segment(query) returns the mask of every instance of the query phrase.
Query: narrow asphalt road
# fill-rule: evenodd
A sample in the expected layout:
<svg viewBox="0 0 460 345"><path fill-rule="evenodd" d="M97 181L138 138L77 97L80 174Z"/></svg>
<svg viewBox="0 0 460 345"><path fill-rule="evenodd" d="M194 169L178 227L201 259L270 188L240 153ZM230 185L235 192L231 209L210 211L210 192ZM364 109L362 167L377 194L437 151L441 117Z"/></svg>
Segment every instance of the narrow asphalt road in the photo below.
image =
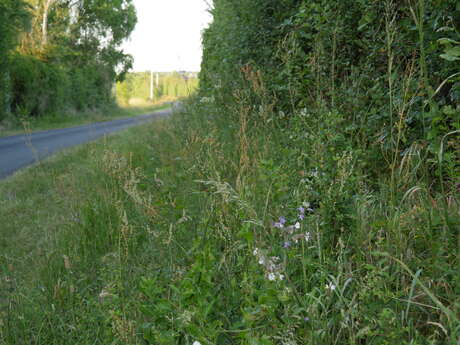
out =
<svg viewBox="0 0 460 345"><path fill-rule="evenodd" d="M32 133L29 135L17 135L8 137L0 138L0 179L7 177L23 167L33 164L50 155L62 149L77 145L94 140L107 134L141 124L152 119L169 115L172 110L168 109L150 114L105 122L101 122L69 128L50 130Z"/></svg>

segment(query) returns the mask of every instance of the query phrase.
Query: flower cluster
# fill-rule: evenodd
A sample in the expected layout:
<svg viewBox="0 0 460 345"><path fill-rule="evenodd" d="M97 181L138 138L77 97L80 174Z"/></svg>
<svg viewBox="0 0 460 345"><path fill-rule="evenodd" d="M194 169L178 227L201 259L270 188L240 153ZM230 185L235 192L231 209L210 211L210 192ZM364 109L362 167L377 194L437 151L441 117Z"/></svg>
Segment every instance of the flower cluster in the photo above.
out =
<svg viewBox="0 0 460 345"><path fill-rule="evenodd" d="M281 273L282 271L282 266L283 265L279 264L280 258L276 256L266 257L259 248L254 248L253 255L258 259L258 263L264 267L265 271L265 275L267 279L271 281L280 280L284 280L285 276Z"/></svg>
<svg viewBox="0 0 460 345"><path fill-rule="evenodd" d="M301 222L305 220L306 212L313 212L313 209L311 208L309 203L305 202L297 209L298 213L297 219L293 225L287 225L286 217L280 217L278 221L273 223L273 227L280 229L284 231L286 235L286 239L283 244L283 248L291 248L292 242L297 243L302 240L309 242L311 239L311 233L309 232L295 233L302 228Z"/></svg>

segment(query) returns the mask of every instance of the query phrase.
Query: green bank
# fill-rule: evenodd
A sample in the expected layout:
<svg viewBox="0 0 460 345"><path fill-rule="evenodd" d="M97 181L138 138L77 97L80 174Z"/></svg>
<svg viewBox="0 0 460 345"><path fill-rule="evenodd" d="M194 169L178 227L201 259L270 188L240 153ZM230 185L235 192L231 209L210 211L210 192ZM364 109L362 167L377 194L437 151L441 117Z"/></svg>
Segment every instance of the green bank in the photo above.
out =
<svg viewBox="0 0 460 345"><path fill-rule="evenodd" d="M424 345L430 339L456 337L455 290L456 252L448 249L456 245L449 234L458 225L459 215L454 200L446 202L442 194L433 194L422 186L410 186L393 197L389 174L370 181L363 161L356 153L337 146L337 124L341 122L338 113L323 113L320 122L307 114L297 119L298 135L290 136L269 121L252 126L243 104L235 105L238 126L218 115L219 108L211 99L196 99L170 119L163 119L60 154L1 183L2 253L1 339L4 343L69 344L166 344L199 341L203 344L276 343L278 338L303 344L314 341L330 345L338 338L356 344L365 339L385 339L391 344L406 336ZM439 320L430 328L419 328L422 317ZM411 171L402 169L396 180L407 181ZM310 136L306 140L301 129L308 123ZM305 156L312 165L298 161Z"/></svg>

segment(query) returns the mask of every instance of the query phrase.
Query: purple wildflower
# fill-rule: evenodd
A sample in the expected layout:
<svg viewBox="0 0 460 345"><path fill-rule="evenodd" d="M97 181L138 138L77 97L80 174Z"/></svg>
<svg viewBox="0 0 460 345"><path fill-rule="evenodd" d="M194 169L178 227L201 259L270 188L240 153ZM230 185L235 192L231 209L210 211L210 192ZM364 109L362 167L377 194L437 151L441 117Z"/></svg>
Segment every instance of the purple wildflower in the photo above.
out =
<svg viewBox="0 0 460 345"><path fill-rule="evenodd" d="M278 222L274 222L273 225L273 227L281 229L282 228L284 228L284 226L286 222L286 221L285 217L280 217Z"/></svg>
<svg viewBox="0 0 460 345"><path fill-rule="evenodd" d="M289 241L285 241L283 244L283 248L287 249L290 248L291 244L291 242Z"/></svg>

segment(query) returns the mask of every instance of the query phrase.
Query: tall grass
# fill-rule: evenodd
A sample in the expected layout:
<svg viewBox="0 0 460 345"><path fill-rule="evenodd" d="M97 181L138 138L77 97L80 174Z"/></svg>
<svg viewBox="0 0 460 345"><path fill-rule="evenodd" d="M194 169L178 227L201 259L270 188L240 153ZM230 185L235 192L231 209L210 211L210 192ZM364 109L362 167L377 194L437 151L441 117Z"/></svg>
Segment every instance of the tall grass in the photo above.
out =
<svg viewBox="0 0 460 345"><path fill-rule="evenodd" d="M416 146L399 161L393 177L384 171L380 176L369 178L365 153L355 150L338 128L344 127L344 117L337 111L314 112L302 108L290 120L290 130L281 127L273 114L273 105L258 75L247 71L252 91L241 91L224 116L212 98L197 98L185 104L183 111L172 117L87 146L54 159L1 184L1 259L0 341L6 344L145 344L275 344L456 344L459 338L458 297L458 251L459 201L456 195L445 196L434 192L416 172L425 163ZM264 99L260 108L251 107L251 92ZM399 187L391 188L391 180Z"/></svg>

